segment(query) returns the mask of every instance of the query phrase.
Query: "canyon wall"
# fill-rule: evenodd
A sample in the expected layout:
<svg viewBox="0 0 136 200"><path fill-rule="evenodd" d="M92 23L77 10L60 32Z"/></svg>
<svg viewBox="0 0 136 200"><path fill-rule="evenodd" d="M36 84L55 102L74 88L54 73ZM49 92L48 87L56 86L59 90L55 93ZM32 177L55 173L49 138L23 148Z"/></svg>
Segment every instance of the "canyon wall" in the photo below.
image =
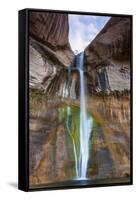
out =
<svg viewBox="0 0 136 200"><path fill-rule="evenodd" d="M89 87L91 91L95 91L98 92L103 91L108 92L117 90L118 91L130 90L130 68L131 62L130 64L131 50L131 30L130 17L111 17L107 24L104 27L91 43L86 47L85 52L85 63L87 70L87 74L89 78L90 81L91 79L90 85Z"/></svg>
<svg viewBox="0 0 136 200"><path fill-rule="evenodd" d="M43 184L50 184L56 182L67 181L76 178L75 167L74 149L72 137L74 132L75 141L79 142L78 139L80 119L80 84L79 71L75 70L76 64L76 60L70 46L68 39L69 28L68 21L68 15L54 13L30 12L29 41L30 80L30 121L29 126L30 130L29 139L30 144L29 157L30 187L39 187ZM85 66L84 73L87 79L88 89L90 97L87 100L87 110L93 118L93 126L90 139L90 157L88 163L88 168L87 177L92 181L101 179L106 181L111 179L122 178L129 178L130 173L130 98L128 94L130 89L130 66L131 42L130 17L112 17L96 37L85 49ZM56 95L62 97L71 97L66 99L56 98ZM73 110L73 114L69 114L70 105ZM116 92L119 96L109 94ZM99 93L103 95L91 95Z"/></svg>
<svg viewBox="0 0 136 200"><path fill-rule="evenodd" d="M69 31L68 16L67 14L50 13L36 12L32 12L30 13L29 24L29 51L30 73L30 88L36 88L41 89L45 91L51 91L51 82L59 79L60 77L60 73L64 67L69 67L73 64L74 55L71 49L68 38ZM61 78L63 77L61 72ZM60 84L61 86L61 80L60 82L59 86Z"/></svg>
<svg viewBox="0 0 136 200"><path fill-rule="evenodd" d="M38 96L34 98L30 96L31 103L30 106L30 125L29 148L30 162L29 166L30 178L30 186L32 187L45 184L68 181L76 178L75 162L73 140L77 146L79 137L80 112L78 104L72 107L61 102L56 103L45 98L41 98L40 101ZM90 147L90 155L88 163L87 178L96 181L102 179L103 183L108 181L116 181L116 178L119 178L118 181L129 179L130 173L130 124L129 126L130 118L130 101L129 97L122 97L118 99L113 96L106 97L106 101L102 98L98 96L92 96L89 100L87 108L93 119L92 129L89 143Z"/></svg>
<svg viewBox="0 0 136 200"><path fill-rule="evenodd" d="M58 95L64 97L69 97L75 98L79 96L79 74L75 71L70 74L68 68L74 66L74 54L71 49L68 37L69 31L68 14L49 13L35 12L31 12L29 22L29 50L30 72L30 88L39 89L50 95ZM111 17L110 19L104 27L90 44L86 47L85 52L85 74L87 78L88 90L90 94L96 93L109 94L115 91L122 92L130 90L130 72L131 42L131 30L130 17Z"/></svg>

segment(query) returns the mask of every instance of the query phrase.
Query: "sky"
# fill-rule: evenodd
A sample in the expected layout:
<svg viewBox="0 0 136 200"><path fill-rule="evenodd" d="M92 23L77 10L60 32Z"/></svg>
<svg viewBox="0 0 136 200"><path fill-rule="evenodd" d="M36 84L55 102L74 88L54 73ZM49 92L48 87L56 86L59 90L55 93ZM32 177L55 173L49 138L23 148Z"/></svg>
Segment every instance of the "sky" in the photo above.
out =
<svg viewBox="0 0 136 200"><path fill-rule="evenodd" d="M104 26L110 18L110 17L87 15L79 15L69 14L69 41L71 45L73 51L76 53L82 52L85 48L95 37ZM77 51L79 52L76 52Z"/></svg>

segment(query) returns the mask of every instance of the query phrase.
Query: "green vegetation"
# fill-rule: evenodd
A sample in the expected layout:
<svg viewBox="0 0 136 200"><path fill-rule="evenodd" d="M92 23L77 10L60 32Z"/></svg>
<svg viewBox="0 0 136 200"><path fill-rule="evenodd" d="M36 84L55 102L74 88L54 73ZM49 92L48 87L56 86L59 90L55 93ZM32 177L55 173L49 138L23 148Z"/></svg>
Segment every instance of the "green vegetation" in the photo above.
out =
<svg viewBox="0 0 136 200"><path fill-rule="evenodd" d="M70 141L72 150L71 154L68 156L70 156L70 160L73 160L76 167L76 160L74 159L77 159L77 162L79 162L80 144L80 111L79 107L75 106L65 106L61 108L59 108L59 119L65 126L65 128L67 132L67 136L69 141ZM93 120L93 129L92 134L93 134L91 139L90 140L90 157L91 159L94 154L93 150L94 146L95 138L97 137L97 133L96 128L97 124L95 120ZM75 168L72 167L72 175L74 169L74 176L76 175L75 172ZM90 116L90 113L87 113L88 117ZM92 144L92 148L91 146ZM76 155L76 158L75 157Z"/></svg>
<svg viewBox="0 0 136 200"><path fill-rule="evenodd" d="M70 106L72 107L66 106L64 107L59 109L60 115L60 119L65 125L65 127L70 136L71 139L74 143L76 148L76 152L79 152L79 144L80 140L79 140L80 124L80 111L78 107Z"/></svg>
<svg viewBox="0 0 136 200"><path fill-rule="evenodd" d="M32 98L39 98L39 99L44 97L45 99L46 95L44 92L44 91L38 89L32 88L30 89L29 90L29 97Z"/></svg>

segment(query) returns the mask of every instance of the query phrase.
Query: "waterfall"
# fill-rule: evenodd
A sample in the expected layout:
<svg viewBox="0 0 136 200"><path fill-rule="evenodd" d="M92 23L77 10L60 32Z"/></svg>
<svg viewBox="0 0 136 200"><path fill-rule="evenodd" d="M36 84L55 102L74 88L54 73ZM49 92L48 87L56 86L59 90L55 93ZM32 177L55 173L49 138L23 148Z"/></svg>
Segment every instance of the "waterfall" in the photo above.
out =
<svg viewBox="0 0 136 200"><path fill-rule="evenodd" d="M89 156L89 150L90 143L89 138L90 140L93 124L93 119L90 114L87 114L87 103L86 99L87 93L87 87L86 80L84 74L84 51L76 56L76 68L75 66L74 71L76 70L79 75L80 87L80 108L78 112L75 116L75 111L70 106L66 106L66 107L62 112L60 108L60 114L64 117L65 124L70 137L72 142L74 158L75 162L75 169L76 179L86 179L87 177L88 160L90 159ZM63 83L63 97L67 97L68 94L70 94L70 96L73 100L72 92L68 93L67 88L68 89L69 88L70 80L70 68L68 71L68 82ZM75 87L75 85L71 83L71 87Z"/></svg>
<svg viewBox="0 0 136 200"><path fill-rule="evenodd" d="M85 179L87 175L87 168L89 156L89 140L91 132L92 126L92 118L88 118L87 116L86 101L86 92L85 94L86 85L83 68L84 66L84 52L83 52L79 54L78 54L76 58L76 68L78 69L80 76L80 148L79 159L78 174L78 178Z"/></svg>

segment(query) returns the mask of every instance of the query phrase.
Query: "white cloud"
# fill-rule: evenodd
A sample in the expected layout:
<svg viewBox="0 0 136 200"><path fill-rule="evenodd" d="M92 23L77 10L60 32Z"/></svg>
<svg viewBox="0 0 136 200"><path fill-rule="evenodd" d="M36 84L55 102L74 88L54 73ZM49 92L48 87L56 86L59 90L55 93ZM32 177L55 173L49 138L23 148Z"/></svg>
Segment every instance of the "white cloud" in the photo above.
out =
<svg viewBox="0 0 136 200"><path fill-rule="evenodd" d="M93 23L91 23L88 25L87 26L88 31L92 32L93 33L98 33L98 31L99 31Z"/></svg>
<svg viewBox="0 0 136 200"><path fill-rule="evenodd" d="M74 52L75 51L82 52L88 44L88 41L84 40L82 37L80 32L76 32L73 38L72 36L70 40L71 46Z"/></svg>
<svg viewBox="0 0 136 200"><path fill-rule="evenodd" d="M96 16L82 15L75 15L71 14L70 16L69 14L69 23L70 27L69 34L69 39L71 46L74 52L75 51L77 50L79 52L83 51L88 44L93 40L100 30L97 26L97 20L99 20L100 16Z"/></svg>

